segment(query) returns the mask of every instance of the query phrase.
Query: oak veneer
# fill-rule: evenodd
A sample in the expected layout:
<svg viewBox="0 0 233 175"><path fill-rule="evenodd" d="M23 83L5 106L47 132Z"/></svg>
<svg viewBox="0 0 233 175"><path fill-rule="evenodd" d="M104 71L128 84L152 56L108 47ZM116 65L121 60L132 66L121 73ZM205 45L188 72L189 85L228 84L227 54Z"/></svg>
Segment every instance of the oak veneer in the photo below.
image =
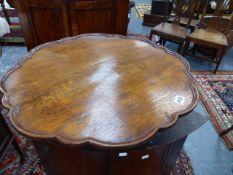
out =
<svg viewBox="0 0 233 175"><path fill-rule="evenodd" d="M111 35L89 34L61 40L42 45L34 49L24 58L7 74L3 78L1 82L1 88L4 93L3 104L10 109L10 119L14 126L22 133L38 139L56 139L60 142L67 144L79 145L87 143L103 147L125 147L134 146L146 141L154 135L159 128L165 128L175 123L179 115L187 113L194 108L198 100L198 94L194 84L194 79L190 72L188 63L180 56L171 52L160 46L154 45L148 40L136 38L129 38L117 35Z"/></svg>
<svg viewBox="0 0 233 175"><path fill-rule="evenodd" d="M134 147L120 149L118 148L102 148L98 147L93 148L90 144L83 147L73 146L49 141L34 139L34 145L36 146L38 153L48 175L125 175L161 175L169 175L173 168L183 146L186 136L208 121L208 114L206 113L203 105L200 102L190 113L180 116L176 123L169 128L161 129L150 139L142 145ZM127 153L127 156L120 157L119 153ZM142 160L142 156L146 156L148 157Z"/></svg>

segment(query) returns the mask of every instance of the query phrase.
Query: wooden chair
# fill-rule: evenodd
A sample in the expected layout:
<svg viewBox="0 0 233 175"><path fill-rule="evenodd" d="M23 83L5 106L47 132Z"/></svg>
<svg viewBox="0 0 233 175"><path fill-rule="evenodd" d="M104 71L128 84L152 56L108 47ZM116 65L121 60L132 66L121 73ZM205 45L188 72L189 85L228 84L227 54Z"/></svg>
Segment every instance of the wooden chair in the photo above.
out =
<svg viewBox="0 0 233 175"><path fill-rule="evenodd" d="M164 23L165 22L169 19L171 14L167 14L169 13L169 0L164 0L164 4L163 8L164 6L163 10L160 11L163 11L163 14L157 15L158 17L158 24ZM153 30L155 27L152 29L151 30L149 38L151 41L154 34L155 36L154 30ZM163 45L166 43L163 44L163 42L164 40L160 37L159 41L158 39L156 39L158 43L159 42L162 46ZM156 26L158 26L157 24Z"/></svg>
<svg viewBox="0 0 233 175"><path fill-rule="evenodd" d="M198 24L199 24L200 18L200 13L201 15L204 8L204 4L206 3L201 2L204 0L199 0L198 5L197 5L195 10L194 13L193 17L189 25L189 27L191 30L191 32L193 32ZM189 16L185 14L181 17L180 21L180 25L184 26L185 27L186 27L188 22L189 22ZM172 22L174 21L174 17L173 16L167 20L169 21L167 22Z"/></svg>
<svg viewBox="0 0 233 175"><path fill-rule="evenodd" d="M11 131L8 126L4 118L3 117L2 112L3 106L0 102L0 164L4 158L5 155L11 143L20 156L21 163L25 162L24 161L24 156L19 146L16 141L15 136ZM0 91L0 101L2 98L2 94Z"/></svg>
<svg viewBox="0 0 233 175"><path fill-rule="evenodd" d="M206 14L208 3L209 5L209 0L207 0L206 3L200 22L197 29L187 37L186 43L184 49L183 55L187 55L194 56L198 58L206 60L217 64L216 65L214 72L215 74L217 70L226 51L229 47L230 42L229 41L229 31L232 29L233 25L232 4L232 0L217 0L217 5L213 15L211 18L208 14L208 18L206 18ZM197 46L206 47L206 48L210 48L214 51L211 57L207 57L201 56L196 54L196 48ZM194 43L194 47L190 50L193 52L188 51L189 45L190 43ZM225 12L231 10L231 14L227 15L228 19L228 21L225 16ZM206 19L210 18L210 20Z"/></svg>
<svg viewBox="0 0 233 175"><path fill-rule="evenodd" d="M164 22L154 27L151 31L150 36L150 40L154 34L155 35L160 36L160 41L159 39L160 44L164 45L167 40L170 41L174 42L180 45L177 52L180 53L182 52L183 48L186 38L186 36L189 30L189 26L194 15L194 12L196 8L199 4L199 0L177 0L173 3L175 3L175 8L174 10L175 14L174 21L173 19L172 23ZM186 27L181 26L180 23L181 18L184 17L185 15L188 19L188 21Z"/></svg>

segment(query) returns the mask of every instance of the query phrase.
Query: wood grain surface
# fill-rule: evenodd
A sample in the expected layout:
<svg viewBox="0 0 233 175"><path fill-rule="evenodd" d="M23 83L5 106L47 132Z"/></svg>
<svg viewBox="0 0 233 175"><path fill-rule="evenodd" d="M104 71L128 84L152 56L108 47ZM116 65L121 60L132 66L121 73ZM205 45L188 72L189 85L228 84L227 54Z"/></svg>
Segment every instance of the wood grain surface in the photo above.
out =
<svg viewBox="0 0 233 175"><path fill-rule="evenodd" d="M85 34L44 44L39 46L34 49L11 70L4 76L1 82L1 89L4 93L3 104L10 109L10 119L14 126L22 133L34 138L43 139L56 139L62 143L78 145L87 143L105 147L120 147L136 145L146 141L155 134L159 128L165 128L174 124L180 114L184 114L192 110L195 106L198 100L198 93L194 84L194 79L190 72L188 63L180 56L160 46L155 45L148 40L117 35L93 34Z"/></svg>
<svg viewBox="0 0 233 175"><path fill-rule="evenodd" d="M48 42L57 40L66 37L71 36L75 36L80 34L89 33L100 33L117 34L126 35L127 33L128 22L129 4L129 0L48 0L10 0L13 1L22 26L23 34L24 32L25 43L29 51L30 50L39 45Z"/></svg>

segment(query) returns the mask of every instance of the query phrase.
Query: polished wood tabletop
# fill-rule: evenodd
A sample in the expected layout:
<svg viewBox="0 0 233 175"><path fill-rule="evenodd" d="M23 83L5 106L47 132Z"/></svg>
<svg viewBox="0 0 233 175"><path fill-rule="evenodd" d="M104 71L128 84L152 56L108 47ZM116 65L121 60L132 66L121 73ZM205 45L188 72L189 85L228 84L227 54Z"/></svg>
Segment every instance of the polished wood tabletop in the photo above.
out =
<svg viewBox="0 0 233 175"><path fill-rule="evenodd" d="M12 123L19 131L28 136L39 139L56 139L60 142L73 145L88 144L104 147L127 147L145 142L155 134L159 128L165 128L173 125L181 114L187 113L194 108L198 100L198 95L188 63L180 56L160 46L155 45L148 40L117 35L93 34L86 34L78 36L44 44L34 49L25 57L21 59L15 67L4 76L1 82L1 90L4 92L3 103L10 111L9 116Z"/></svg>

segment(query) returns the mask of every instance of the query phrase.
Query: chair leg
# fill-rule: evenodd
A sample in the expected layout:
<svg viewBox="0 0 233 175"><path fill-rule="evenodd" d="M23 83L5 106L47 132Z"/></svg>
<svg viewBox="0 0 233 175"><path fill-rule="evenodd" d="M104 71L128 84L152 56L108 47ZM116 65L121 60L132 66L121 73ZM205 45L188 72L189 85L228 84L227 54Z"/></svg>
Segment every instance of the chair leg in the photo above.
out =
<svg viewBox="0 0 233 175"><path fill-rule="evenodd" d="M24 155L21 150L17 142L16 143L16 139L14 139L12 143L13 146L18 153L19 154L21 163L24 163L25 160Z"/></svg>
<svg viewBox="0 0 233 175"><path fill-rule="evenodd" d="M163 39L163 43L162 43L164 47L165 45L167 40Z"/></svg>
<svg viewBox="0 0 233 175"><path fill-rule="evenodd" d="M149 40L153 41L152 40L154 35L156 35L156 34L153 30L152 28L149 36Z"/></svg>
<svg viewBox="0 0 233 175"><path fill-rule="evenodd" d="M166 46L165 45L167 40L161 37L160 37L159 41L160 45Z"/></svg>
<svg viewBox="0 0 233 175"><path fill-rule="evenodd" d="M163 45L163 39L161 37L159 40L159 44L162 45Z"/></svg>
<svg viewBox="0 0 233 175"><path fill-rule="evenodd" d="M214 73L215 75L219 67L222 60L223 56L225 52L225 49L219 49L216 55L217 61L218 59L217 64L215 68Z"/></svg>
<svg viewBox="0 0 233 175"><path fill-rule="evenodd" d="M187 39L184 43L184 46L182 52L181 50L181 55L184 56L185 56L189 47L190 43L189 39L188 41Z"/></svg>
<svg viewBox="0 0 233 175"><path fill-rule="evenodd" d="M0 43L0 58L2 55L2 45Z"/></svg>
<svg viewBox="0 0 233 175"><path fill-rule="evenodd" d="M3 130L4 131L9 135L11 140L10 141L9 143L13 144L12 145L18 153L19 154L21 163L24 163L24 156L17 142L16 141L14 134L13 134L5 120L2 114L2 111L4 107L3 106L1 102L2 100L3 94L0 90L0 120L1 126Z"/></svg>
<svg viewBox="0 0 233 175"><path fill-rule="evenodd" d="M155 39L155 41L152 40L154 35L155 35L152 29L150 33L149 40L150 40L156 43L157 45L159 42L159 40Z"/></svg>
<svg viewBox="0 0 233 175"><path fill-rule="evenodd" d="M218 62L215 68L214 73L215 75L219 67L220 63L221 62Z"/></svg>
<svg viewBox="0 0 233 175"><path fill-rule="evenodd" d="M183 54L184 46L184 42L181 42L179 45L177 52L178 53L181 55Z"/></svg>
<svg viewBox="0 0 233 175"><path fill-rule="evenodd" d="M192 50L192 55L195 55L196 51L196 49L197 45L195 43L194 46Z"/></svg>
<svg viewBox="0 0 233 175"><path fill-rule="evenodd" d="M152 30L150 33L149 40L152 40L153 34Z"/></svg>

